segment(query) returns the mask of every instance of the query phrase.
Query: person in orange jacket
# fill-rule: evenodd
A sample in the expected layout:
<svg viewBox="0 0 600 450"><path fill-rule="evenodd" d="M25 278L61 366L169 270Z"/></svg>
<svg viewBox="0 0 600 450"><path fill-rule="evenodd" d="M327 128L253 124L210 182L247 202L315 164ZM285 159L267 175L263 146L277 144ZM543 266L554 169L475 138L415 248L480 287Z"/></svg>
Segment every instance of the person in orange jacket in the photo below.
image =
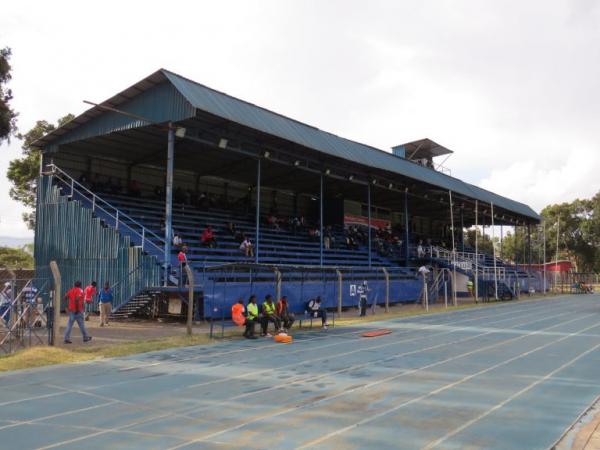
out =
<svg viewBox="0 0 600 450"><path fill-rule="evenodd" d="M291 328L295 320L294 314L289 311L289 305L286 296L282 296L279 300L276 305L276 314L280 319L283 325L283 328L287 331Z"/></svg>
<svg viewBox="0 0 600 450"><path fill-rule="evenodd" d="M232 306L232 319L234 323L239 326L245 326L245 330L243 336L249 339L256 339L254 327L256 322L252 319L248 318L245 313L245 308L243 299L239 299L237 303Z"/></svg>

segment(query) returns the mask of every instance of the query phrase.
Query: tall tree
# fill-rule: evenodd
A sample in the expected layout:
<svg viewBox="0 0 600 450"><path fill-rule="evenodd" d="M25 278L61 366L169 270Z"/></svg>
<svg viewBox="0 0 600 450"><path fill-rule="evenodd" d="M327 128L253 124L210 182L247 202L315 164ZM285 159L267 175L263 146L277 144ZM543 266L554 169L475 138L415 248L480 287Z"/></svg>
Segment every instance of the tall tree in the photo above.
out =
<svg viewBox="0 0 600 450"><path fill-rule="evenodd" d="M20 202L29 208L35 208L35 193L37 177L39 173L40 150L32 146L35 141L56 128L56 126L44 120L36 121L35 126L25 134L18 134L17 136L22 142L22 157L10 161L7 176L12 185L9 193L12 198ZM35 211L31 211L23 214L23 218L29 228L33 229L35 225ZM69 114L58 120L58 127L74 118L73 114Z"/></svg>
<svg viewBox="0 0 600 450"><path fill-rule="evenodd" d="M6 88L6 84L11 80L11 67L9 62L11 55L11 49L7 47L8 48L0 49L0 143L10 138L11 134L16 131L16 120L17 114L10 106L10 102L13 98L11 89Z"/></svg>
<svg viewBox="0 0 600 450"><path fill-rule="evenodd" d="M0 247L0 268L23 269L33 269L33 256L21 248Z"/></svg>

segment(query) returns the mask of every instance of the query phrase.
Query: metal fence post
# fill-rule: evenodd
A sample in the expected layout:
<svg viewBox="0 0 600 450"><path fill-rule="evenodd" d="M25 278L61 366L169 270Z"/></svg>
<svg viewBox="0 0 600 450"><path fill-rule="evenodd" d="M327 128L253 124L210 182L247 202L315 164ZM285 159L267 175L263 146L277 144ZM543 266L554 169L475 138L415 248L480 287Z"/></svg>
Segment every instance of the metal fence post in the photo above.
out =
<svg viewBox="0 0 600 450"><path fill-rule="evenodd" d="M426 311L429 311L428 288L428 285L425 277L427 276L424 274L423 273L424 283L424 299L425 307Z"/></svg>
<svg viewBox="0 0 600 450"><path fill-rule="evenodd" d="M338 284L338 301L337 308L338 316L341 315L342 311L342 290L343 286L342 279L342 272L338 269L336 269L337 278Z"/></svg>
<svg viewBox="0 0 600 450"><path fill-rule="evenodd" d="M385 283L385 312L388 313L389 311L389 274L386 268L385 267L381 267L382 270L384 275Z"/></svg>
<svg viewBox="0 0 600 450"><path fill-rule="evenodd" d="M187 265L186 263L185 268L187 274L189 290L188 288L188 298L187 321L187 335L190 336L192 335L193 305L194 305L194 285L195 287L194 278L194 274L188 263Z"/></svg>
<svg viewBox="0 0 600 450"><path fill-rule="evenodd" d="M277 302L281 297L282 279L281 273L277 267L274 267L275 277L275 292Z"/></svg>
<svg viewBox="0 0 600 450"><path fill-rule="evenodd" d="M60 313L62 296L61 275L57 264L54 260L50 262L50 267L54 281L53 315L52 341L51 344L55 346L59 343L60 319Z"/></svg>

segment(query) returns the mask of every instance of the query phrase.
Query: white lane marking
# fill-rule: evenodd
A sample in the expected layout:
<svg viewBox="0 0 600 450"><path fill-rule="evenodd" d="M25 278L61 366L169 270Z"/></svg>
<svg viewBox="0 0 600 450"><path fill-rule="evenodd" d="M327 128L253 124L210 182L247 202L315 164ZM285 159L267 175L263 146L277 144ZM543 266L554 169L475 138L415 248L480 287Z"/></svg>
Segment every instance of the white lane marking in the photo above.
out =
<svg viewBox="0 0 600 450"><path fill-rule="evenodd" d="M476 417L466 422L462 425L456 428L442 437L422 448L427 449L435 448L443 442L476 423L490 414L500 409L513 400L554 376L554 375L570 366L586 355L600 348L600 342L591 348L581 353L577 356L566 363L555 369L539 379L490 408Z"/></svg>
<svg viewBox="0 0 600 450"><path fill-rule="evenodd" d="M0 430L2 430L18 426L36 423L36 422L55 418L63 416L87 411L110 405L117 402L112 401L96 405L83 408L76 409L41 417L29 420L23 421L17 421L9 425L1 426Z"/></svg>
<svg viewBox="0 0 600 450"><path fill-rule="evenodd" d="M420 396L401 403L392 408L373 415L360 421L327 434L304 444L298 448L307 448L321 443L333 437L337 436L355 428L362 426L399 410L407 406L418 402L457 386L469 380L528 355L548 347L593 328L600 326L600 322L597 323L580 331L547 343L498 363L475 373L466 376L456 381L440 387Z"/></svg>
<svg viewBox="0 0 600 450"><path fill-rule="evenodd" d="M362 386L325 397L316 401L287 408L274 413L269 413L234 426L223 429L217 432L211 433L202 437L171 448L168 450L174 450L190 444L213 438L229 432L236 431L251 424L276 417L325 402L354 393L360 390L365 390L380 384L386 383L411 374L475 354L483 351L538 334L539 332L554 328L579 320L587 318L587 315L582 317L574 318L539 330L533 331L526 335L520 335L514 338L508 339L486 346L452 357L414 369L409 370L392 376L368 383ZM598 324L593 325L598 327Z"/></svg>

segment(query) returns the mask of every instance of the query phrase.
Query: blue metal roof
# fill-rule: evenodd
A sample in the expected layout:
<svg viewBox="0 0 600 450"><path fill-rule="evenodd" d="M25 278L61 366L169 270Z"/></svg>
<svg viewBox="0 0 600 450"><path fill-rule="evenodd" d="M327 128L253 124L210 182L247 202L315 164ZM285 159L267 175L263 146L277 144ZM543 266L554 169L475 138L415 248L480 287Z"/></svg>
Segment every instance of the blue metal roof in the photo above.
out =
<svg viewBox="0 0 600 450"><path fill-rule="evenodd" d="M222 93L168 71L162 70L167 78L195 108L254 129L264 132L333 156L349 160L372 167L389 171L479 200L522 215L539 220L540 216L527 205L493 193L437 171L432 170L398 157L388 152L363 144L346 139Z"/></svg>
<svg viewBox="0 0 600 450"><path fill-rule="evenodd" d="M48 150L64 143L127 128L146 125L126 118L112 118L113 114L102 109L102 105L114 106L162 122L171 121L175 122L194 115L194 108L210 114L335 157L394 173L475 199L539 221L541 217L527 205L501 196L442 173L419 165L377 148L346 139L220 92L169 71L161 69L105 102L99 107L92 108L75 119L40 139L36 144ZM166 81L175 88L177 94L161 85ZM143 101L135 101L138 96L143 97Z"/></svg>

